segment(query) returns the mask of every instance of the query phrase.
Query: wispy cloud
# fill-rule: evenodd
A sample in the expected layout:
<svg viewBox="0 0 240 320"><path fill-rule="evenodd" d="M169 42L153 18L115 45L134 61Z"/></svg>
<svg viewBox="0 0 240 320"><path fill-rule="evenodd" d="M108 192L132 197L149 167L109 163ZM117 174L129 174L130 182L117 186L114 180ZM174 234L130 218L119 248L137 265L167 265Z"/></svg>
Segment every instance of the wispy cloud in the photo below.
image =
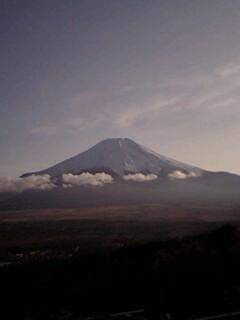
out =
<svg viewBox="0 0 240 320"><path fill-rule="evenodd" d="M115 121L116 125L120 127L137 126L141 119L144 120L150 119L154 120L159 119L161 122L161 116L168 114L174 117L174 113L191 112L201 113L202 116L211 116L210 112L219 112L214 114L215 117L221 117L221 114L228 112L229 114L233 108L236 113L240 99L240 95L239 91L240 87L240 64L229 67L222 66L208 74L199 77L194 75L190 78L186 79L175 79L164 84L163 86L159 85L158 92L152 95L143 101L128 106L120 111ZM170 87L176 87L176 91L171 93ZM164 92L170 92L166 97Z"/></svg>
<svg viewBox="0 0 240 320"><path fill-rule="evenodd" d="M225 65L221 67L217 70L217 74L223 79L227 79L231 78L240 77L240 63L238 62L232 62L230 63Z"/></svg>
<svg viewBox="0 0 240 320"><path fill-rule="evenodd" d="M237 112L238 104L240 100L240 63L236 62L220 66L208 72L194 74L185 78L176 78L160 83L140 85L136 84L110 90L82 92L71 97L65 101L66 109L64 116L60 119L53 119L48 123L40 123L31 129L31 134L47 135L51 135L63 130L69 133L77 131L100 129L107 126L110 130L119 131L130 128L134 131L145 124L147 128L149 123L159 121L164 125L164 119L168 117L173 117L182 113L192 112L194 118L194 114L203 117L207 117L210 121L213 113L215 117L219 118L227 112ZM152 130L156 128L152 124Z"/></svg>
<svg viewBox="0 0 240 320"><path fill-rule="evenodd" d="M150 116L153 118L157 116L162 112L168 112L170 108L172 108L176 105L178 105L178 102L184 97L182 95L175 97L165 97L160 95L156 95L148 98L144 103L140 104L135 103L133 106L129 106L121 112L118 113L114 120L114 124L121 128L137 125L142 119L145 119Z"/></svg>

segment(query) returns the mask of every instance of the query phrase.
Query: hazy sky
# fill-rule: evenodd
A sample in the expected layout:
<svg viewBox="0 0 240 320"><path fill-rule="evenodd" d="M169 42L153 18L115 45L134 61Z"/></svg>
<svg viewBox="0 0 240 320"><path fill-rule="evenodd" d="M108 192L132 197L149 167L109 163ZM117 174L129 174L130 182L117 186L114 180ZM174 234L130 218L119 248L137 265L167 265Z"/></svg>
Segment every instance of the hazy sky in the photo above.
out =
<svg viewBox="0 0 240 320"><path fill-rule="evenodd" d="M129 137L163 154L208 169L240 172L240 1L234 0L104 0L0 0L0 176L14 176L26 171L39 170L78 153L106 137Z"/></svg>

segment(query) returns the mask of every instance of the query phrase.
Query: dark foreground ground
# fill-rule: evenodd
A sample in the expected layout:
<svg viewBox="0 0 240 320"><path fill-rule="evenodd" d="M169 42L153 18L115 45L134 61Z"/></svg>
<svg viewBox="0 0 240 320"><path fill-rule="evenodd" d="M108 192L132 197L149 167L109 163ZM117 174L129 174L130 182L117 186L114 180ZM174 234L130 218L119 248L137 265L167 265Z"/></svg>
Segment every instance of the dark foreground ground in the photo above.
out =
<svg viewBox="0 0 240 320"><path fill-rule="evenodd" d="M92 208L77 211L73 209L59 210L4 212L0 213L0 282L3 295L0 311L3 319L57 319L61 320L102 319L196 319L208 316L235 312L220 319L240 319L236 312L240 311L240 231L237 210L229 211L228 220L223 218L227 212L219 214L217 208L192 208L191 215L183 208L163 208L155 205L147 206ZM213 214L209 219L209 209Z"/></svg>

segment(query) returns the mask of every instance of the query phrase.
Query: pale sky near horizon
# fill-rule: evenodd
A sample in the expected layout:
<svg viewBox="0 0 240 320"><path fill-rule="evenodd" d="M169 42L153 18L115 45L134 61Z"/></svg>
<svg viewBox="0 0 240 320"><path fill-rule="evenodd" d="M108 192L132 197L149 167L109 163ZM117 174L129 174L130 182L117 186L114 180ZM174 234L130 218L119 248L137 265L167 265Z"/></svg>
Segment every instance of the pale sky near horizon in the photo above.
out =
<svg viewBox="0 0 240 320"><path fill-rule="evenodd" d="M221 170L240 173L240 14L240 1L226 0L120 0L33 0L0 0L0 176L15 176L27 171L40 170L81 152L103 139L113 137L128 137L164 155L210 170Z"/></svg>

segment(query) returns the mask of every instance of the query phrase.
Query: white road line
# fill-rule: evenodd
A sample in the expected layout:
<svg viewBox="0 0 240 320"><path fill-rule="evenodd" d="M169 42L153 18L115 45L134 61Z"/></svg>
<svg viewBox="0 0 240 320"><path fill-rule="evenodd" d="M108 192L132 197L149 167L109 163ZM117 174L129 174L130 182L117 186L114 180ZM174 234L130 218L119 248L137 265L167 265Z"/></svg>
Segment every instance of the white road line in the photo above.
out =
<svg viewBox="0 0 240 320"><path fill-rule="evenodd" d="M236 312L228 313L218 315L205 317L192 319L195 320L207 320L220 319L226 317L231 317L236 315L240 315L240 311Z"/></svg>
<svg viewBox="0 0 240 320"><path fill-rule="evenodd" d="M144 312L144 309L140 309L138 310L134 310L125 312L110 314L110 317L115 317L125 315L131 315L139 313Z"/></svg>

